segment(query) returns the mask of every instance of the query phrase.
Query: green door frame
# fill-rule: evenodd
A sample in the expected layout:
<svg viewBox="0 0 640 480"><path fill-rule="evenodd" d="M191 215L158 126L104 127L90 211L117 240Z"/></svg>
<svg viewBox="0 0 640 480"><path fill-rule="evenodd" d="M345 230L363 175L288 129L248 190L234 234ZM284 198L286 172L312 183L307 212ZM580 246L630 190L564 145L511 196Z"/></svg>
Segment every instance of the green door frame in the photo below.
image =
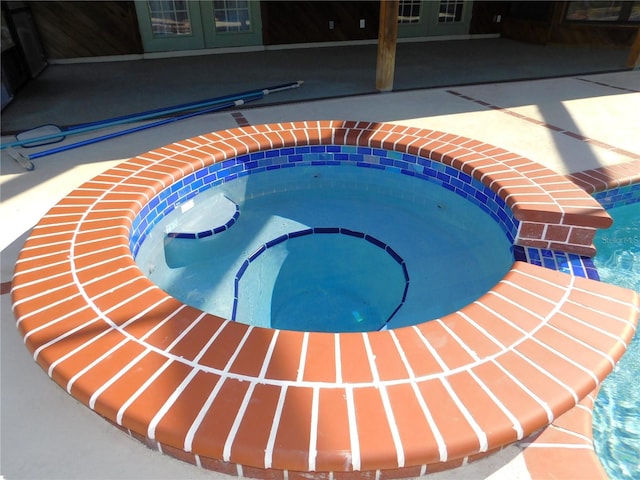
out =
<svg viewBox="0 0 640 480"><path fill-rule="evenodd" d="M249 0L249 9L250 13L251 29L245 32L226 32L222 33L216 32L214 17L214 7L212 1L206 1L200 2L201 10L202 23L204 31L205 46L208 48L225 47L233 47L262 45L262 27L260 3L258 0Z"/></svg>
<svg viewBox="0 0 640 480"><path fill-rule="evenodd" d="M204 48L204 38L200 13L200 7L199 2L187 2L191 25L191 35L178 35L154 36L149 8L146 0L136 0L135 5L143 47L145 52L157 52L177 50L191 50Z"/></svg>
<svg viewBox="0 0 640 480"><path fill-rule="evenodd" d="M134 0L142 42L145 53L150 53L170 51L195 50L207 48L251 46L256 45L262 45L262 26L260 10L260 2L256 0L250 0L249 5L251 24L251 30L246 32L228 32L222 33L216 32L214 18L214 9L212 1L187 1L188 8L191 24L191 34L185 35L154 36L147 0Z"/></svg>

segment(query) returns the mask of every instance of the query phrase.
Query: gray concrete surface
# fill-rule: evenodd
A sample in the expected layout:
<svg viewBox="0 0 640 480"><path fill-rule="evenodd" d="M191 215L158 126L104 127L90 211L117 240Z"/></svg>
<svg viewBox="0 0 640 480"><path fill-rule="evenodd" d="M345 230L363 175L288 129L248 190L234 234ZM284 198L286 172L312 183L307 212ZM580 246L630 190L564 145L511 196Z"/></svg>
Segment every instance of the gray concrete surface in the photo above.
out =
<svg viewBox="0 0 640 480"><path fill-rule="evenodd" d="M36 79L19 92L14 100L2 113L2 133L16 132L49 123L66 126L195 101L301 80L306 81L303 88L265 97L253 106L375 93L376 45L349 46L294 49L102 63L85 63L66 65L51 65ZM621 70L629 52L624 48L600 48L529 44L501 38L401 43L397 46L394 91L471 84L554 77Z"/></svg>

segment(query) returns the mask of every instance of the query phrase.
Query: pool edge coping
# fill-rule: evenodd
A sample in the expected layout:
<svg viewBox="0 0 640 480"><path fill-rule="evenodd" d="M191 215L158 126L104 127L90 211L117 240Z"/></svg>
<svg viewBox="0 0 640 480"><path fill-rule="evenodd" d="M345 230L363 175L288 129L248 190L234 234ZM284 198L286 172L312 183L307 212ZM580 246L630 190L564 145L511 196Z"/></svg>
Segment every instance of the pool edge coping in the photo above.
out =
<svg viewBox="0 0 640 480"><path fill-rule="evenodd" d="M411 129L407 127L400 127L400 129L406 133L400 133L394 129L395 127L388 129L385 124L385 129L377 130L377 132L384 132L384 135L382 139L377 139L380 141L380 145L384 146L387 145L386 149L387 148L392 145L394 150L400 144L400 139L394 140L394 134L398 134L402 136L410 137L411 142L410 140L407 144L407 149L411 144L415 143L415 137L426 131L421 130L417 129ZM227 146L223 151L226 159L226 155L231 154L238 156L237 144L234 148L233 135L234 137L235 133L230 133L239 130L243 131L246 129L232 129L234 130L224 131L231 135L231 137L227 137L219 135L219 131L217 134L220 138L220 140L224 140L224 142ZM271 132L260 132L257 127L250 127L255 130L255 133L261 136L260 139L258 148L266 147L266 143L265 139L269 140L270 147L273 147L273 142L276 137L266 134ZM447 152L441 151L437 149L430 150L441 156L441 160L449 159L453 165L458 158L453 154L457 149ZM131 215L125 215L125 217L115 222L115 228L126 228L126 224L131 220ZM324 128L328 128L328 126L322 122L303 122L304 127L302 128L307 129L311 124L315 123L319 125L318 130ZM472 174L477 175L481 177L484 184L487 178L491 178L491 176L485 177L483 173L482 168L472 171ZM490 149L488 150L492 152L488 155L504 155L510 153L500 149L496 150ZM152 156L158 154L158 155L163 155L159 152L170 148L178 144L173 144L173 146L163 147L163 149L159 149L152 152L147 152ZM118 166L116 168L103 173L96 178L100 177L105 178L113 174L113 172L117 170ZM508 192L504 194L509 198L517 198L517 194L512 192L511 187ZM177 171L174 169L166 172L166 176L167 175L175 180L177 178L173 175ZM510 161L512 160L518 162L523 160L520 158L510 157L505 159L505 161ZM282 135L284 135L284 129L280 130L273 130L280 133L275 134L282 139ZM307 137L306 139L312 142L314 137L309 135L309 133L305 130ZM602 222L604 217L598 216L597 219L598 222ZM520 210L526 213L530 211L526 208ZM517 206L520 204L516 201L514 201L513 205ZM136 157L135 161L140 161L141 157ZM184 170L181 170L181 174L184 176L185 172ZM448 140L453 140L461 138L453 136L456 137ZM554 208L554 215L559 212ZM131 167L133 164L127 164L127 168ZM49 219L47 221L52 220L52 217L44 217ZM367 128L356 129L363 131ZM440 138L447 134L440 134ZM81 190L84 188L82 186L77 190ZM359 123L354 123L355 128ZM463 139L465 142L470 140L468 139ZM360 136L358 136L358 143L360 140ZM23 317L19 317L19 323L21 323L20 319ZM539 217L535 217L536 220L539 220ZM557 182L557 177L553 179ZM18 298L18 302L22 300ZM326 126L322 127L323 123ZM333 137L334 142L336 137ZM123 268L128 268L128 266L126 267L123 266ZM593 227L590 224L589 227ZM314 132L313 128L311 131ZM213 155L216 156L215 152ZM407 133L410 131L412 133ZM19 286L19 281L17 285ZM260 128L265 127L261 126ZM170 173L173 171L174 173ZM21 255L22 258L22 252Z"/></svg>

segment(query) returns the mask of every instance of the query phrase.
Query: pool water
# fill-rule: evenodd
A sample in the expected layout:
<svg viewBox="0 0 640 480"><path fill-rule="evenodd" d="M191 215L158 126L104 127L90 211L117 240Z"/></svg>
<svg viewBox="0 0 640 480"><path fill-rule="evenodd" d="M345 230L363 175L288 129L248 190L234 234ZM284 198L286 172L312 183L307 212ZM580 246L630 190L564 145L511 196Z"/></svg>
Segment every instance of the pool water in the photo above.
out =
<svg viewBox="0 0 640 480"><path fill-rule="evenodd" d="M226 182L201 193L163 218L146 237L135 260L154 283L180 301L213 314L253 325L308 331L367 331L416 324L451 313L479 298L502 278L513 264L511 244L501 226L479 207L435 183L397 173L344 165L321 165L264 171ZM175 232L187 233L208 232L204 238L176 238ZM302 237L296 233L310 232Z"/></svg>
<svg viewBox="0 0 640 480"><path fill-rule="evenodd" d="M613 479L628 480L640 478L640 383L637 378L640 373L640 337L637 332L627 350L612 372L602 384L594 407L593 434L596 451L608 475ZM634 290L640 293L640 203L633 204L614 208L608 211L614 220L613 226L608 230L600 230L594 239L598 254L593 258L601 280Z"/></svg>

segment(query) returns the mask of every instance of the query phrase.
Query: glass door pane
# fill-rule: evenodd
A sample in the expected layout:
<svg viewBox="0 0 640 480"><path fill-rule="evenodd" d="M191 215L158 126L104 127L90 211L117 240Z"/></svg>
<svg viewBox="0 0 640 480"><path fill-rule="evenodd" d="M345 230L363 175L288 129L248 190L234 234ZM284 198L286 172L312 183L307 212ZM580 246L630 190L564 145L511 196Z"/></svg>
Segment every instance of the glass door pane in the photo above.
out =
<svg viewBox="0 0 640 480"><path fill-rule="evenodd" d="M202 27L200 11L200 2L184 0L139 0L135 3L139 26L145 52L153 52L204 48L204 37Z"/></svg>
<svg viewBox="0 0 640 480"><path fill-rule="evenodd" d="M214 4L214 20L216 33L241 32L251 32L251 16L249 6L247 1L227 0L217 0L213 2Z"/></svg>
<svg viewBox="0 0 640 480"><path fill-rule="evenodd" d="M206 47L224 47L241 46L262 45L262 35L260 11L260 2L256 0L216 0L207 2L202 2L201 6L204 25Z"/></svg>
<svg viewBox="0 0 640 480"><path fill-rule="evenodd" d="M152 1L147 1L151 20L152 30L154 38L170 36L192 35L191 21L188 9L185 1L162 1L158 0Z"/></svg>

